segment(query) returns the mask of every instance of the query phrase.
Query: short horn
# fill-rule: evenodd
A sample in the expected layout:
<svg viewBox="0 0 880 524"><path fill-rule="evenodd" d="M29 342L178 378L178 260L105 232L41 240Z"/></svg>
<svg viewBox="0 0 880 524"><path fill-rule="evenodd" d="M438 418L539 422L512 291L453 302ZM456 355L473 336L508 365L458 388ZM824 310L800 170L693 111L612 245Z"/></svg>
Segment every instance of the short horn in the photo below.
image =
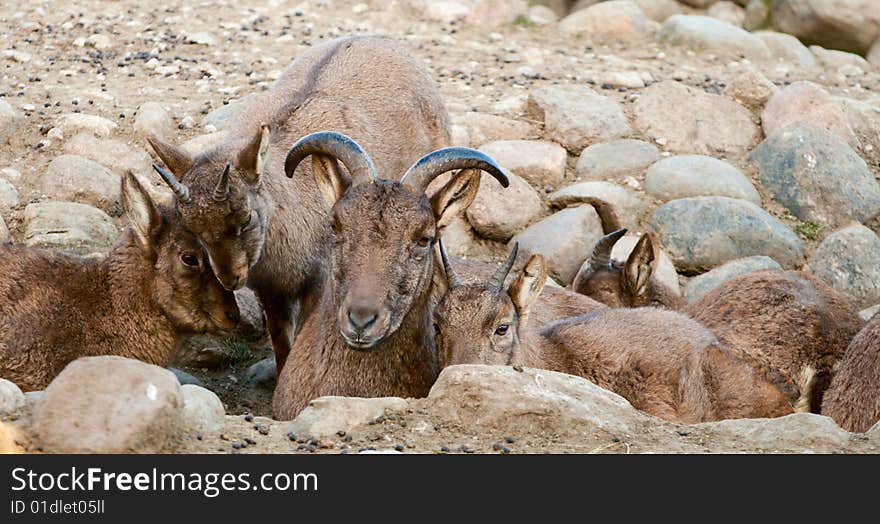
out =
<svg viewBox="0 0 880 524"><path fill-rule="evenodd" d="M309 134L299 139L290 149L285 159L285 172L288 177L292 177L296 168L302 160L311 155L320 154L336 158L347 168L353 179L357 183L378 178L374 164L368 155L360 145L351 138L339 132L325 131Z"/></svg>
<svg viewBox="0 0 880 524"><path fill-rule="evenodd" d="M463 147L449 147L434 151L424 156L411 166L401 179L401 183L424 191L433 180L442 174L452 170L461 169L479 169L492 175L505 188L509 186L509 181L503 170L491 157L477 150Z"/></svg>
<svg viewBox="0 0 880 524"><path fill-rule="evenodd" d="M453 289L461 285L461 280L454 270L448 258L442 239L438 241L441 258L445 273L446 273L447 284L449 289Z"/></svg>
<svg viewBox="0 0 880 524"><path fill-rule="evenodd" d="M500 266L487 284L487 289L493 292L500 292L503 287L506 278L514 264L518 253L518 242L515 241L512 249L506 261Z"/></svg>
<svg viewBox="0 0 880 524"><path fill-rule="evenodd" d="M213 201L220 202L226 201L229 195L230 185L229 175L230 171L230 165L228 162L215 188L213 195Z"/></svg>
<svg viewBox="0 0 880 524"><path fill-rule="evenodd" d="M599 239L594 247L589 259L589 266L590 273L606 267L611 263L611 252L614 245L620 238L626 234L627 228L623 228L606 235Z"/></svg>
<svg viewBox="0 0 880 524"><path fill-rule="evenodd" d="M177 198L178 201L182 203L188 203L191 201L189 189L177 180L174 175L159 166L154 162L151 167L159 174L171 189Z"/></svg>

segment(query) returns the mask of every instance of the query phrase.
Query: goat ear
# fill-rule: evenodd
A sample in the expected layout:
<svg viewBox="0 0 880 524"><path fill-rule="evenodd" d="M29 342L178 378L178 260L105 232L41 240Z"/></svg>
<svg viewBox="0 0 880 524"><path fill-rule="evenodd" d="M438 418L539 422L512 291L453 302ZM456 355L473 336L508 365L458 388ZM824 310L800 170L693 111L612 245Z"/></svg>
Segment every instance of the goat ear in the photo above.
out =
<svg viewBox="0 0 880 524"><path fill-rule="evenodd" d="M146 249L150 248L153 236L160 226L162 221L161 215L148 191L143 187L131 171L128 171L122 179L121 199L122 207L142 245Z"/></svg>
<svg viewBox="0 0 880 524"><path fill-rule="evenodd" d="M529 259L523 268L520 274L511 284L508 289L508 294L513 302L522 323L527 318L531 308L545 286L547 278L547 267L546 262L543 256L539 254L533 254Z"/></svg>
<svg viewBox="0 0 880 524"><path fill-rule="evenodd" d="M475 198L480 184L481 173L480 169L466 169L458 172L442 187L431 197L431 204L437 223L437 229L444 227L450 223L452 219L468 207Z"/></svg>
<svg viewBox="0 0 880 524"><path fill-rule="evenodd" d="M336 203L348 189L352 183L351 177L345 172L341 168L338 161L332 156L317 154L312 154L312 165L313 173L316 183L329 207L333 207Z"/></svg>
<svg viewBox="0 0 880 524"><path fill-rule="evenodd" d="M655 236L650 232L642 235L625 263L623 275L624 279L623 284L625 291L633 298L641 298L647 296L649 289L649 283L659 261L659 244Z"/></svg>
<svg viewBox="0 0 880 524"><path fill-rule="evenodd" d="M185 149L164 142L152 135L147 135L146 140L157 155L173 174L180 178L191 169L193 162L192 156Z"/></svg>
<svg viewBox="0 0 880 524"><path fill-rule="evenodd" d="M264 123L248 144L238 154L235 160L235 166L241 170L246 174L248 183L255 186L259 184L262 171L264 166L269 144L270 130L268 125Z"/></svg>

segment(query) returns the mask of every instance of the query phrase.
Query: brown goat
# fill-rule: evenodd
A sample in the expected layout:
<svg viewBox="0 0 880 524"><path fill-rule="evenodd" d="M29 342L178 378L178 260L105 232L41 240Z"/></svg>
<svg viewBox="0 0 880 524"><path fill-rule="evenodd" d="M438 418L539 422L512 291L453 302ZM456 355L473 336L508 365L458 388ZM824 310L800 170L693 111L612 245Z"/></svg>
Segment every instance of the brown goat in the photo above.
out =
<svg viewBox="0 0 880 524"><path fill-rule="evenodd" d="M122 180L122 206L132 224L103 259L86 258L18 245L0 245L0 377L10 380L26 391L42 389L70 362L82 356L115 355L133 358L161 366L166 366L178 338L183 334L206 332L222 333L235 327L239 314L234 294L222 288L215 278L206 255L194 236L184 230L171 216L171 210L157 206L132 174L128 173Z"/></svg>
<svg viewBox="0 0 880 524"><path fill-rule="evenodd" d="M512 264L513 256L487 284L459 284L448 261L444 261L450 279L448 292L437 306L434 317L440 367L467 363L524 365L581 376L626 398L635 408L670 421L689 423L744 417L773 417L792 413L792 408L780 391L734 354L709 331L698 323L679 313L655 308L608 308L558 322L536 332L526 327L529 313L546 280L546 263L541 255L533 255L504 293L504 276Z"/></svg>
<svg viewBox="0 0 880 524"><path fill-rule="evenodd" d="M284 158L296 139L311 132L332 129L353 137L374 153L377 168L384 173L401 173L422 155L450 143L449 118L437 89L424 66L400 50L401 44L380 38L345 37L314 47L296 60L269 91L257 97L231 126L232 134L223 143L193 158L184 150L151 138L149 143L171 172L157 168L176 194L176 208L184 227L195 234L208 252L218 278L228 290L247 285L256 292L265 310L279 371L291 347L293 336L320 299L328 268L329 209L321 197L324 186L316 185L313 171L327 170L328 157L317 155L298 169L303 172L291 181L284 176Z"/></svg>
<svg viewBox="0 0 880 524"><path fill-rule="evenodd" d="M809 274L797 271L763 270L740 275L724 282L684 309L687 314L711 330L721 339L744 352L743 358L751 358L769 380L782 390L799 411L820 412L824 393L830 382L834 365L844 354L848 345L864 324L858 314L843 296L820 279Z"/></svg>
<svg viewBox="0 0 880 524"><path fill-rule="evenodd" d="M290 151L285 165L288 176L299 176L293 170L307 156L317 154L329 159L313 171L316 181L331 208L331 271L317 310L309 316L296 339L290 359L280 373L273 401L274 415L277 419L293 419L312 399L323 395L425 397L438 373L431 321L434 268L433 246L439 229L474 200L483 169L507 187L508 181L501 169L484 153L464 148L446 148L426 155L405 172L400 182L380 178L367 153L349 137L331 131L304 136ZM424 190L435 177L455 169L463 169L429 199ZM345 165L350 177L336 164L337 159Z"/></svg>
<svg viewBox="0 0 880 524"><path fill-rule="evenodd" d="M824 396L821 413L834 419L836 423L846 430L854 432L866 432L880 420L880 316L875 315L852 340L843 356L835 366L833 378Z"/></svg>

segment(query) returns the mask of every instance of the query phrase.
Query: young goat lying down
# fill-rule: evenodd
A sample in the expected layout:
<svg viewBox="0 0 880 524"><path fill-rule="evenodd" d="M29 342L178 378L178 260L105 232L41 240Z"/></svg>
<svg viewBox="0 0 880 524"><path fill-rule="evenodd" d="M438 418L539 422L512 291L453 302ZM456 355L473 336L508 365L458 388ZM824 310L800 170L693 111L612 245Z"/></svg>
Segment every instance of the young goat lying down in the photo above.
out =
<svg viewBox="0 0 880 524"><path fill-rule="evenodd" d="M434 311L436 342L440 367L469 363L521 365L578 375L622 396L638 409L670 421L692 423L733 418L774 417L792 413L792 407L779 390L768 382L746 363L740 360L709 331L696 322L679 313L652 308L610 308L563 320L536 331L528 327L528 312L545 285L547 272L545 260L539 255L533 255L515 280L504 290L503 283L516 255L516 245L508 260L486 284L461 284L440 246L448 282L448 291Z"/></svg>
<svg viewBox="0 0 880 524"><path fill-rule="evenodd" d="M196 239L169 218L170 210L157 206L132 174L128 173L122 180L122 206L132 223L106 257L99 259L78 257L56 252L17 245L0 245L0 371L0 377L10 380L26 391L42 389L70 362L82 356L117 355L165 366L179 336L190 333L213 332L219 333L237 326L239 312L233 293L223 289L213 274L207 258Z"/></svg>

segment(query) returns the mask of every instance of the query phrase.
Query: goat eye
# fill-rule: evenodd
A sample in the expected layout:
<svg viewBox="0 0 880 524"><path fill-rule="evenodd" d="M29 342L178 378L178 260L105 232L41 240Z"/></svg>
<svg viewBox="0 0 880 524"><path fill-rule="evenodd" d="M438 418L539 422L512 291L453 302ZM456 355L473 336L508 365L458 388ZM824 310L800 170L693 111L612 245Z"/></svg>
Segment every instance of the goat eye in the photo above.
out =
<svg viewBox="0 0 880 524"><path fill-rule="evenodd" d="M184 254L180 257L183 264L189 267L199 267L199 259L195 255L189 254Z"/></svg>
<svg viewBox="0 0 880 524"><path fill-rule="evenodd" d="M495 331L495 335L501 336L505 336L508 333L509 329L509 325L507 324L502 324L497 327Z"/></svg>
<svg viewBox="0 0 880 524"><path fill-rule="evenodd" d="M432 237L428 236L424 236L417 241L418 246L423 248L428 246L432 243L433 239Z"/></svg>

